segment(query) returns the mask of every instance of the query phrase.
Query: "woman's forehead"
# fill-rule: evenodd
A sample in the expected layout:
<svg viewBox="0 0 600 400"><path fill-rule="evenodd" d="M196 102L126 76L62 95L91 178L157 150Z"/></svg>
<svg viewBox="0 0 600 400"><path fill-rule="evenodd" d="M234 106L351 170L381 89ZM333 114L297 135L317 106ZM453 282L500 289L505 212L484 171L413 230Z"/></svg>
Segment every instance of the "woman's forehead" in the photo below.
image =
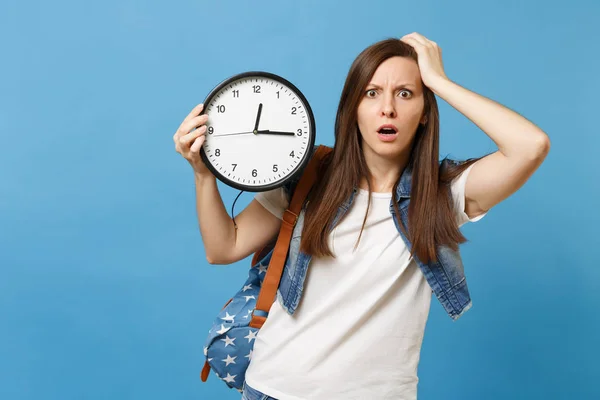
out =
<svg viewBox="0 0 600 400"><path fill-rule="evenodd" d="M404 84L410 85L411 84L416 87L420 86L420 71L416 62L410 58L402 57L392 57L381 63L375 72L369 83L369 84L376 85L379 87L388 86L398 86Z"/></svg>

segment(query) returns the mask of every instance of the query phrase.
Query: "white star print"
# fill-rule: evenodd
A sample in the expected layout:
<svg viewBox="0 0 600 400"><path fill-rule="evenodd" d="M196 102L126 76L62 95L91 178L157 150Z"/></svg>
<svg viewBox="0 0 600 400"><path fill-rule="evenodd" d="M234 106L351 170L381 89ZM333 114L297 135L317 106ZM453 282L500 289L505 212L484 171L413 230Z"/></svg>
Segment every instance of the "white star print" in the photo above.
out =
<svg viewBox="0 0 600 400"><path fill-rule="evenodd" d="M227 375L225 378L221 378L225 381L230 383L235 381L235 379L234 378L238 375L235 375L231 376L228 372Z"/></svg>
<svg viewBox="0 0 600 400"><path fill-rule="evenodd" d="M252 285L250 284L245 286L244 286L242 290L244 293L247 290L252 289Z"/></svg>
<svg viewBox="0 0 600 400"><path fill-rule="evenodd" d="M206 347L204 347L204 355L207 356L207 352L208 348Z"/></svg>
<svg viewBox="0 0 600 400"><path fill-rule="evenodd" d="M258 268L259 270L259 274L258 272L259 276L261 273L266 273L267 269L267 266L265 266L261 264L260 264Z"/></svg>
<svg viewBox="0 0 600 400"><path fill-rule="evenodd" d="M253 295L251 296L242 296L245 297L247 303L250 299L255 299L257 298Z"/></svg>
<svg viewBox="0 0 600 400"><path fill-rule="evenodd" d="M251 342L251 340L256 339L257 332L252 332L254 331L250 330L248 335L243 338L248 338L248 342Z"/></svg>
<svg viewBox="0 0 600 400"><path fill-rule="evenodd" d="M227 355L227 358L223 360L226 364L226 366L227 366L232 363L235 364L235 359L238 356L232 357L229 355Z"/></svg>
<svg viewBox="0 0 600 400"><path fill-rule="evenodd" d="M252 359L253 349L252 351L251 349L249 354L245 356L245 358L249 358L250 361Z"/></svg>
<svg viewBox="0 0 600 400"><path fill-rule="evenodd" d="M225 328L223 324L221 324L221 329L218 331L216 332L219 334L223 334L229 330L231 328Z"/></svg>
<svg viewBox="0 0 600 400"><path fill-rule="evenodd" d="M219 318L225 321L227 321L230 320L233 324L235 315L232 315L232 316L227 313L229 312L226 312L226 316L224 317Z"/></svg>
<svg viewBox="0 0 600 400"><path fill-rule="evenodd" d="M220 340L225 342L225 347L227 347L230 343L233 346L235 346L233 342L237 339L235 338L229 338L229 337L227 334L225 339L222 339Z"/></svg>

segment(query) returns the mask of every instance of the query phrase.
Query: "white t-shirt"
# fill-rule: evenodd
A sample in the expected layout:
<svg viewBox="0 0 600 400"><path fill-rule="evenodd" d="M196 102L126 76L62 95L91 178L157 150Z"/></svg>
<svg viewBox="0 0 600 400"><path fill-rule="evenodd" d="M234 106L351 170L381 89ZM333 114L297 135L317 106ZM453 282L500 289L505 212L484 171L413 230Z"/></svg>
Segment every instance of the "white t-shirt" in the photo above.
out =
<svg viewBox="0 0 600 400"><path fill-rule="evenodd" d="M395 227L389 208L392 193L372 193L372 204L358 248L353 250L362 225L367 206L368 194L367 190L359 189L350 210L329 236L329 244L336 258L324 259L313 257L309 266L301 301L293 316L289 316L277 300L273 303L266 321L257 335L250 364L246 374L246 381L253 388L280 400L417 399L417 371L421 346L432 297L432 291ZM271 191L258 193L255 197L265 208L280 218L288 205L288 199L282 187ZM470 220L464 212L464 186L470 167L452 183L452 191L459 225L481 219L484 214Z"/></svg>

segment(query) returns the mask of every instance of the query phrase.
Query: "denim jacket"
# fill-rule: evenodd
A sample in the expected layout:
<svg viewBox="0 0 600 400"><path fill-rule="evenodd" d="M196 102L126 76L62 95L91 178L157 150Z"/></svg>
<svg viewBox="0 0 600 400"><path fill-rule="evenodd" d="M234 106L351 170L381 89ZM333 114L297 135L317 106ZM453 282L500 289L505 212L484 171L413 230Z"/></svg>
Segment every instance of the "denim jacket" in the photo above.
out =
<svg viewBox="0 0 600 400"><path fill-rule="evenodd" d="M471 308L472 304L468 289L462 261L459 251L455 251L445 246L438 246L438 258L436 262L423 263L416 257L414 258L432 290L450 317L455 321L465 312ZM300 247L306 204L300 213L293 231L289 250L278 289L277 298L284 309L291 315L295 312L300 301L308 268L312 257L300 251ZM405 168L397 187L396 196L400 216L405 226L408 226L408 209L410 201L410 192L412 177L410 168ZM349 198L339 207L332 225L332 230L351 206L357 191L356 186ZM391 199L389 209L393 218L396 228L410 251L411 244L400 228L398 219ZM283 187L289 194L295 182L288 181ZM443 163L455 163L457 162L445 159Z"/></svg>

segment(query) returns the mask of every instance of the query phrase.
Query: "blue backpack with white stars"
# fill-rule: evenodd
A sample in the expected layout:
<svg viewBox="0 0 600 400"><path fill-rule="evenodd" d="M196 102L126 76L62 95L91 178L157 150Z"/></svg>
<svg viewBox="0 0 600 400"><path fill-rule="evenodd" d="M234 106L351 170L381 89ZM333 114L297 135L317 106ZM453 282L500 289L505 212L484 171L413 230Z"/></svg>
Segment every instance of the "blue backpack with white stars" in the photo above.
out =
<svg viewBox="0 0 600 400"><path fill-rule="evenodd" d="M207 381L211 367L216 375L230 387L242 392L245 374L251 360L254 342L259 330L266 320L270 308L274 301L289 248L291 236L299 214L306 198L317 177L320 162L332 149L325 146L318 146L295 188L289 207L284 213L280 230L276 240L268 244L254 254L248 276L244 285L225 305L214 321L204 347L205 364L200 375L202 382Z"/></svg>

